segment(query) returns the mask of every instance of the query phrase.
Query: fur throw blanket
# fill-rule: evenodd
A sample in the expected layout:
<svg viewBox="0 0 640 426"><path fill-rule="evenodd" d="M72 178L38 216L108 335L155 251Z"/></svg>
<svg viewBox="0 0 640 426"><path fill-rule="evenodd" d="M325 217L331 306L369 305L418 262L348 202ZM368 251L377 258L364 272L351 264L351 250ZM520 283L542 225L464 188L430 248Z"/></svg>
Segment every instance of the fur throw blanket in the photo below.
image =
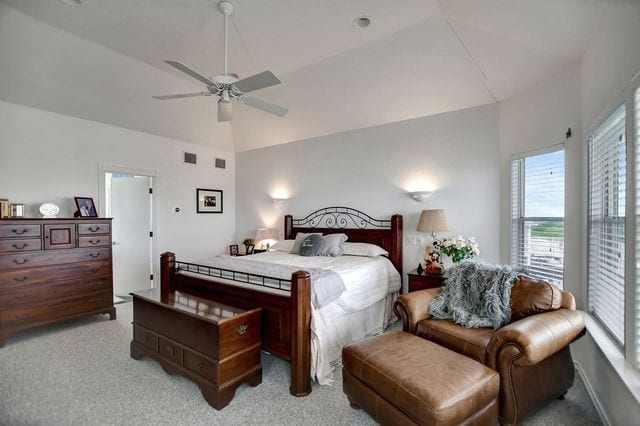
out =
<svg viewBox="0 0 640 426"><path fill-rule="evenodd" d="M510 301L511 289L519 275L508 266L493 265L470 261L464 261L449 270L446 285L429 307L429 312L433 318L451 320L468 328L490 327L496 329L508 324L511 318L511 306Z"/></svg>

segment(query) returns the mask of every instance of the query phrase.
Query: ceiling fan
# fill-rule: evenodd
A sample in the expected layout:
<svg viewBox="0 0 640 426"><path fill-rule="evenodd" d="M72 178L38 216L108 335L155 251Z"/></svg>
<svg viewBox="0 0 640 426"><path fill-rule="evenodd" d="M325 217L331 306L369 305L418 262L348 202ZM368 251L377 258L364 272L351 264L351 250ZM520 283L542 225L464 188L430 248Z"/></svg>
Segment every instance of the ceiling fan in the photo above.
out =
<svg viewBox="0 0 640 426"><path fill-rule="evenodd" d="M156 99L163 100L202 96L218 96L218 122L231 121L232 109L231 100L235 99L242 104L282 117L288 112L287 108L247 95L246 93L282 83L271 71L265 71L249 77L239 80L236 74L228 73L227 65L228 61L228 17L235 11L232 3L228 1L219 1L218 8L225 17L224 62L224 74L208 78L179 62L170 60L163 61L168 64L205 84L207 89L203 92L156 96L152 96Z"/></svg>

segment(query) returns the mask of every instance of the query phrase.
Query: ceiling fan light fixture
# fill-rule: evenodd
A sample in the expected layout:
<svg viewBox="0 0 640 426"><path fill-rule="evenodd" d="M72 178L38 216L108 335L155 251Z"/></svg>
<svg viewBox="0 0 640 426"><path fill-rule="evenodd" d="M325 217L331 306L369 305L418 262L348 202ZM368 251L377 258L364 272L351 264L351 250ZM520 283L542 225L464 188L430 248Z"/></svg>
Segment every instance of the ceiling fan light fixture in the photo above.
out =
<svg viewBox="0 0 640 426"><path fill-rule="evenodd" d="M232 117L232 104L229 102L224 102L221 98L218 102L218 122L224 122L231 121Z"/></svg>
<svg viewBox="0 0 640 426"><path fill-rule="evenodd" d="M370 17L365 15L361 15L363 16L356 17L353 22L354 27L357 29L364 29L369 27L372 23L372 21Z"/></svg>

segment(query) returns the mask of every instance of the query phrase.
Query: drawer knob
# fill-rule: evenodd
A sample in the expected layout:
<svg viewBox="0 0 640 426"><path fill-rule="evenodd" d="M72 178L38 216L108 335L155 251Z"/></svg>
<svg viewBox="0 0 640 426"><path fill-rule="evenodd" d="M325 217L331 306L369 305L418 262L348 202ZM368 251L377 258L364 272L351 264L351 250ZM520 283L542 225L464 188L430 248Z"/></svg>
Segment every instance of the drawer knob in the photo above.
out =
<svg viewBox="0 0 640 426"><path fill-rule="evenodd" d="M28 262L28 259L24 259L18 260L19 259L15 259L12 261L16 264L20 265L24 264Z"/></svg>
<svg viewBox="0 0 640 426"><path fill-rule="evenodd" d="M94 227L90 227L88 228L90 232L96 232L100 230L100 227L98 226Z"/></svg>
<svg viewBox="0 0 640 426"><path fill-rule="evenodd" d="M23 300L29 297L31 295L29 294L19 294L14 296L14 299L19 300Z"/></svg>
<svg viewBox="0 0 640 426"><path fill-rule="evenodd" d="M96 240L89 240L89 243L93 245L96 245L100 243L100 239Z"/></svg>
<svg viewBox="0 0 640 426"><path fill-rule="evenodd" d="M90 272L94 273L100 271L101 268L100 267L96 267L94 268L90 268L90 270L89 268Z"/></svg>
<svg viewBox="0 0 640 426"><path fill-rule="evenodd" d="M27 247L29 245L26 243L24 243L20 246L16 245L18 244L13 244L12 247L16 249L21 250Z"/></svg>
<svg viewBox="0 0 640 426"><path fill-rule="evenodd" d="M244 325L240 325L236 330L236 332L240 335L241 335L245 334L248 328L248 325L246 324L242 324Z"/></svg>
<svg viewBox="0 0 640 426"><path fill-rule="evenodd" d="M91 256L89 257L96 258L100 256L100 253L90 253L89 255Z"/></svg>
<svg viewBox="0 0 640 426"><path fill-rule="evenodd" d="M198 360L194 362L194 367L198 370L202 370L204 364L202 360L198 359Z"/></svg>
<svg viewBox="0 0 640 426"><path fill-rule="evenodd" d="M167 353L171 355L174 355L175 353L175 348L169 345L167 345L166 348Z"/></svg>
<svg viewBox="0 0 640 426"><path fill-rule="evenodd" d="M17 229L12 229L12 232L18 235L26 234L25 233L29 230L25 229L19 230Z"/></svg>
<svg viewBox="0 0 640 426"><path fill-rule="evenodd" d="M25 276L21 277L16 277L12 279L17 282L22 282L26 281L29 277Z"/></svg>

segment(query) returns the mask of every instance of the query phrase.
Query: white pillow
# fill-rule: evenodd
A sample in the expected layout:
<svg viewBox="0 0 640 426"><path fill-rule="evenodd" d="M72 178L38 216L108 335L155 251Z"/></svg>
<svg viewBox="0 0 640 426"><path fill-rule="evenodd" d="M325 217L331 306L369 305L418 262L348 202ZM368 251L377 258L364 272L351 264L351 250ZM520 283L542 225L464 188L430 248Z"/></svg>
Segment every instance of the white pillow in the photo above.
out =
<svg viewBox="0 0 640 426"><path fill-rule="evenodd" d="M300 252L300 248L304 239L308 236L314 234L316 234L322 236L322 234L320 233L304 233L298 232L295 239L293 246L290 252L292 254L299 254Z"/></svg>
<svg viewBox="0 0 640 426"><path fill-rule="evenodd" d="M347 234L342 233L338 234L331 234L323 236L324 245L322 255L334 257L343 255L343 244L348 238Z"/></svg>
<svg viewBox="0 0 640 426"><path fill-rule="evenodd" d="M282 240L270 246L270 249L276 251L289 252L292 250L294 243L295 240Z"/></svg>
<svg viewBox="0 0 640 426"><path fill-rule="evenodd" d="M372 257L379 256L387 256L388 252L382 248L374 244L365 243L361 243L345 242L342 247L343 247L343 255L362 256Z"/></svg>

